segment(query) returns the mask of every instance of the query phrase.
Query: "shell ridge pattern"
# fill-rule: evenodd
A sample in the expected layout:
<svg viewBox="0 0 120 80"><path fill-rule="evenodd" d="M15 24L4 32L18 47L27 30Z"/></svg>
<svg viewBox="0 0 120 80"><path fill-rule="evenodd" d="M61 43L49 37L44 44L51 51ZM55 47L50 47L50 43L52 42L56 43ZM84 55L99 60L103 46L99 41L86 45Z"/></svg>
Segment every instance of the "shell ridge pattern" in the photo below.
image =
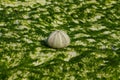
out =
<svg viewBox="0 0 120 80"><path fill-rule="evenodd" d="M48 40L49 46L53 45L54 43L54 38L51 38L56 35L56 32L53 32L49 35ZM53 42L50 42L51 41Z"/></svg>
<svg viewBox="0 0 120 80"><path fill-rule="evenodd" d="M67 34L63 32L63 34L61 31L61 36L62 34L65 40L63 40L63 45L65 42L65 46L67 46L67 45L70 41L67 42L67 38L68 40L69 38ZM64 34L65 34L65 35L64 36Z"/></svg>
<svg viewBox="0 0 120 80"><path fill-rule="evenodd" d="M49 35L48 40L48 44L50 47L57 48L63 48L69 45L70 41L70 39L68 35L66 35L68 34L61 30L57 30L53 32Z"/></svg>
<svg viewBox="0 0 120 80"><path fill-rule="evenodd" d="M59 31L58 37L59 43L60 47L59 45L60 49L62 46L63 48L62 39Z"/></svg>
<svg viewBox="0 0 120 80"><path fill-rule="evenodd" d="M54 47L59 48L55 45L57 44L56 38L57 40L57 32L58 34L57 30L55 36L53 39L53 47L56 48Z"/></svg>

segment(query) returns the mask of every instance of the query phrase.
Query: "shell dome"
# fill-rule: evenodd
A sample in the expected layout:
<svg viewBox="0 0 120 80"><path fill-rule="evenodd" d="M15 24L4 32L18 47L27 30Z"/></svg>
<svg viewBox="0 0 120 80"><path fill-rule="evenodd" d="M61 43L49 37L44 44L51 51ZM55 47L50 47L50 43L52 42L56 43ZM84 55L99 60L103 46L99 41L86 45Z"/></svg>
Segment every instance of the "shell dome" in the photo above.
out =
<svg viewBox="0 0 120 80"><path fill-rule="evenodd" d="M55 30L57 31L53 31L49 36L47 39L47 43L50 47L55 48L62 48L67 47L70 43L70 38L69 37L64 31L60 30Z"/></svg>

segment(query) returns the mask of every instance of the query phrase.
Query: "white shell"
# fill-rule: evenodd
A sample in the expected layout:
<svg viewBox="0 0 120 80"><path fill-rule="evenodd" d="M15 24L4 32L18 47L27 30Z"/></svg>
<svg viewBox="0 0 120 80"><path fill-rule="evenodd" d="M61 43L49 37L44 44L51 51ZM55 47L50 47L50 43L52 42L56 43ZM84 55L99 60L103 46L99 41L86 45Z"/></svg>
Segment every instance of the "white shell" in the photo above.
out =
<svg viewBox="0 0 120 80"><path fill-rule="evenodd" d="M49 36L47 40L48 45L53 48L62 48L67 47L70 43L70 39L68 35L63 31L59 30L55 30L57 31L52 32Z"/></svg>

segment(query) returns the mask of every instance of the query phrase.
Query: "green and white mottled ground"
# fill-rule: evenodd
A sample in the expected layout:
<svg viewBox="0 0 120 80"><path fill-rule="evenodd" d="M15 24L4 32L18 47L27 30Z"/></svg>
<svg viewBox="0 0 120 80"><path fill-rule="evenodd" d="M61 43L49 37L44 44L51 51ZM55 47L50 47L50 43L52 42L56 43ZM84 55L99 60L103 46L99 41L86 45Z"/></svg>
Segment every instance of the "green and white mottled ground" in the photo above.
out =
<svg viewBox="0 0 120 80"><path fill-rule="evenodd" d="M62 0L6 0L0 0L0 80L120 80L120 0ZM53 49L49 47L45 44L43 40L46 39L51 32L58 29L67 32L71 39L71 44L67 47L63 49Z"/></svg>

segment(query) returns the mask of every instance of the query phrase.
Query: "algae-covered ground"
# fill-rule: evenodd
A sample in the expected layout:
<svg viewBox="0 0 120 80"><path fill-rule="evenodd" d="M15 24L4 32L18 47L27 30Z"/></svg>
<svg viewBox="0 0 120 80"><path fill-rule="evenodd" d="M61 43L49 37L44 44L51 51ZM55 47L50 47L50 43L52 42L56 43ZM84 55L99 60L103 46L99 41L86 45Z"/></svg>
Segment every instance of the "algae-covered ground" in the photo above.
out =
<svg viewBox="0 0 120 80"><path fill-rule="evenodd" d="M120 80L120 0L45 0L0 0L0 80ZM48 47L44 41L49 35L53 30L62 30L66 32L70 36L71 42L69 46L65 48L61 49L55 49Z"/></svg>

